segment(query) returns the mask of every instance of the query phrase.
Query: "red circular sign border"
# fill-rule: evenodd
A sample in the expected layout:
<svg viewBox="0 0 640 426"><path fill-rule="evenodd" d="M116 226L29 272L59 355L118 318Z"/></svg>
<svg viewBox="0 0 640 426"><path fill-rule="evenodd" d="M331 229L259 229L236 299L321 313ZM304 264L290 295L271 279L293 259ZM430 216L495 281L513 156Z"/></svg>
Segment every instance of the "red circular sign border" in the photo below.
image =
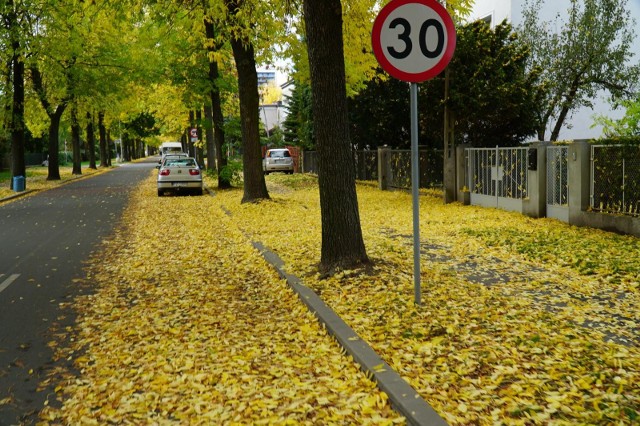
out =
<svg viewBox="0 0 640 426"><path fill-rule="evenodd" d="M382 68L393 77L400 80L415 83L421 82L434 78L444 70L452 58L455 50L456 42L456 35L455 26L450 16L444 7L435 0L393 0L384 6L374 21L372 32L372 43L374 54ZM447 34L447 47L441 59L436 65L429 69L420 73L408 73L398 69L387 59L383 52L380 39L383 24L386 19L395 9L410 3L417 3L432 9L440 16L445 26Z"/></svg>

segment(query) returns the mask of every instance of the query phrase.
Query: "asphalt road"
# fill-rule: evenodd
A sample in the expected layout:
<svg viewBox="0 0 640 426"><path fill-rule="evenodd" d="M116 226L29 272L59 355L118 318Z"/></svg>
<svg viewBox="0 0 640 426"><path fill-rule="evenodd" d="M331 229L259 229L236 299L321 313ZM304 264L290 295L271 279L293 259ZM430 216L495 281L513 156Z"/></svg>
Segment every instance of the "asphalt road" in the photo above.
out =
<svg viewBox="0 0 640 426"><path fill-rule="evenodd" d="M73 324L74 318L68 304L77 295L91 290L74 284L74 279L84 277L83 265L102 240L113 232L120 219L132 188L148 176L155 164L150 160L144 163L126 164L100 175L81 179L57 188L0 205L0 425L35 424L39 412L46 400L54 402L54 392L51 386L42 386L41 382L52 372L56 364L53 360L53 350L48 345L54 333L66 333L66 327Z"/></svg>

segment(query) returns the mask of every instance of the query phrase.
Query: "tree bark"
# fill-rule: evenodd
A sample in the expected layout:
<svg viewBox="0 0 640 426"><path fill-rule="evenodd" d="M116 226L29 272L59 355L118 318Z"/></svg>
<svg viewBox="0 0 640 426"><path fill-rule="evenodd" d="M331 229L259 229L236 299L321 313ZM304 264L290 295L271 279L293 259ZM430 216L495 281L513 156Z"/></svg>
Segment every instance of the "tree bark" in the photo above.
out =
<svg viewBox="0 0 640 426"><path fill-rule="evenodd" d="M93 122L93 118L91 113L87 112L86 118L87 116L86 139L88 153L89 165L89 169L97 169L96 163L95 152L95 135Z"/></svg>
<svg viewBox="0 0 640 426"><path fill-rule="evenodd" d="M258 113L259 103L257 74L253 44L248 40L231 36L231 44L238 74L238 81L241 122L241 130L243 142L243 163L244 191L241 203L258 201L262 199L270 199L267 189L262 168L262 156L259 135L259 118ZM225 0L230 15L235 17L239 10L238 0Z"/></svg>
<svg viewBox="0 0 640 426"><path fill-rule="evenodd" d="M216 157L213 124L212 115L212 111L211 106L205 104L204 108L205 122L205 142L207 150L206 160L206 164L207 170L211 171L216 170L215 161Z"/></svg>
<svg viewBox="0 0 640 426"><path fill-rule="evenodd" d="M58 105L54 113L50 115L49 136L48 138L49 144L48 173L47 180L59 180L61 179L59 167L59 130L61 118L66 108L66 103Z"/></svg>
<svg viewBox="0 0 640 426"><path fill-rule="evenodd" d="M212 113L214 134L214 138L218 179L218 189L226 189L231 188L231 184L230 180L224 177L221 172L227 165L227 156L224 150L225 139L224 124L224 118L221 103L221 97L218 89L216 88L211 92L212 106ZM217 75L217 63L215 66Z"/></svg>
<svg viewBox="0 0 640 426"><path fill-rule="evenodd" d="M222 110L220 92L217 83L219 76L218 63L214 60L210 60L209 65L209 79L211 83L211 89L210 98L211 96L213 129L218 180L218 189L227 189L231 187L230 181L222 176L221 172L227 164L227 158L223 149L225 139L224 126L224 118ZM214 24L209 19L205 18L205 25L206 35L211 44L207 50L212 53L216 51L220 46L214 45L215 31Z"/></svg>
<svg viewBox="0 0 640 426"><path fill-rule="evenodd" d="M13 189L13 177L20 176L26 177L25 150L25 130L24 113L25 91L24 83L25 67L24 61L20 54L21 47L21 43L18 37L18 18L13 10L13 2L9 2L8 7L10 11L7 15L8 22L7 26L11 34L11 46L12 54L11 59L12 87L13 91L12 98L10 127L11 139L11 171L10 188Z"/></svg>
<svg viewBox="0 0 640 426"><path fill-rule="evenodd" d="M107 138L106 133L106 129L104 123L104 117L105 113L101 111L98 115L99 144L100 160L100 167L109 167L109 154Z"/></svg>
<svg viewBox="0 0 640 426"><path fill-rule="evenodd" d="M338 268L349 268L369 261L366 252L361 231L355 181L355 170L350 145L342 32L342 13L340 0L304 0L304 16L306 27L312 91L312 101L318 158L322 231L321 268L331 274Z"/></svg>
<svg viewBox="0 0 640 426"><path fill-rule="evenodd" d="M62 115L66 109L68 102L68 98L63 98L54 110L47 97L46 91L43 83L42 76L38 68L34 66L30 68L33 85L42 105L50 120L48 138L48 173L47 180L60 180L59 163L59 128Z"/></svg>
<svg viewBox="0 0 640 426"><path fill-rule="evenodd" d="M82 159L81 154L80 127L78 121L76 107L74 106L71 112L71 132L72 146L73 160L72 175L82 175L81 167L81 163Z"/></svg>
<svg viewBox="0 0 640 426"><path fill-rule="evenodd" d="M203 138L202 129L202 110L200 107L196 112L196 126L198 138L198 144L195 149L197 161L203 168L205 163L204 152L204 148L202 142Z"/></svg>
<svg viewBox="0 0 640 426"><path fill-rule="evenodd" d="M557 120L550 137L550 141L557 141L560 131L567 116L570 110L569 105L573 104L579 85L580 87L579 77L576 77L564 102Z"/></svg>
<svg viewBox="0 0 640 426"><path fill-rule="evenodd" d="M112 166L111 149L110 150L111 144L111 136L110 131L109 129L106 133L107 151L107 166L110 167ZM118 150L117 149L114 142L114 151Z"/></svg>

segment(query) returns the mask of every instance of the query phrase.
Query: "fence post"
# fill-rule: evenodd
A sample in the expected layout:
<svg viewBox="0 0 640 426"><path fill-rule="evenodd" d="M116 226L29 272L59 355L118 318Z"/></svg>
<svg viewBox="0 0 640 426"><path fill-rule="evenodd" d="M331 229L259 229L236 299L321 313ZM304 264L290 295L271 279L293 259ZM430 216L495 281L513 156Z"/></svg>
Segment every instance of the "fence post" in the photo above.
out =
<svg viewBox="0 0 640 426"><path fill-rule="evenodd" d="M569 190L568 197L569 223L580 226L585 224L583 214L589 207L590 187L590 183L592 178L590 172L591 150L591 145L586 140L578 140L569 145L568 156L568 186Z"/></svg>
<svg viewBox="0 0 640 426"><path fill-rule="evenodd" d="M531 217L538 218L546 216L547 186L547 147L551 144L548 142L532 142L529 148L529 156L527 163L527 176L528 188L526 197L523 201L523 214Z"/></svg>
<svg viewBox="0 0 640 426"><path fill-rule="evenodd" d="M457 200L457 192L459 188L457 184L457 174L458 176L457 167L458 163L457 158L457 147L452 145L445 147L443 155L444 163L443 185L444 189L444 203L446 204L454 202Z"/></svg>
<svg viewBox="0 0 640 426"><path fill-rule="evenodd" d="M390 148L386 146L378 147L378 182L380 190L387 190L389 185L389 158Z"/></svg>
<svg viewBox="0 0 640 426"><path fill-rule="evenodd" d="M470 205L470 188L466 185L468 185L467 175L469 166L466 157L466 150L470 145L461 144L456 146L456 171L455 169L456 175L455 186L456 201L460 202L466 205Z"/></svg>

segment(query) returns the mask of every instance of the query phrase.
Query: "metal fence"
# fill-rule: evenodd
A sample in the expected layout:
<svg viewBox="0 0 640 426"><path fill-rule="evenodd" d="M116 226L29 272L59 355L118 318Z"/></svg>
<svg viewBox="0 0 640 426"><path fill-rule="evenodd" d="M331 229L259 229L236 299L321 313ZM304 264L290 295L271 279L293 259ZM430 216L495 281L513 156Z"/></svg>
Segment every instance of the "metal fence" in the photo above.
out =
<svg viewBox="0 0 640 426"><path fill-rule="evenodd" d="M47 155L44 153L25 153L25 165L28 166L42 165L43 161L47 159ZM7 169L11 168L11 154L7 154L3 155L0 154L0 170Z"/></svg>
<svg viewBox="0 0 640 426"><path fill-rule="evenodd" d="M568 184L568 146L549 146L547 149L547 187L546 196L548 205L561 206L568 206L568 195L569 191Z"/></svg>
<svg viewBox="0 0 640 426"><path fill-rule="evenodd" d="M444 150L429 150L421 149L419 152L419 187L423 188L442 187L444 178ZM390 167L389 169L391 174L389 181L389 187L401 189L411 189L411 150L392 150L389 155Z"/></svg>
<svg viewBox="0 0 640 426"><path fill-rule="evenodd" d="M318 168L317 151L303 151L302 156L303 160L302 163L302 172L314 174L318 174Z"/></svg>
<svg viewBox="0 0 640 426"><path fill-rule="evenodd" d="M472 194L519 199L525 199L528 195L527 161L529 148L474 148L468 149L468 186Z"/></svg>
<svg viewBox="0 0 640 426"><path fill-rule="evenodd" d="M443 182L444 159L442 150L419 150L420 188L440 187ZM390 172L389 187L403 189L411 188L411 150L391 150L389 157L389 168ZM353 152L356 175L356 180L378 180L378 150L360 150ZM305 151L303 155L303 172L318 174L317 151Z"/></svg>
<svg viewBox="0 0 640 426"><path fill-rule="evenodd" d="M354 165L357 180L378 180L378 155L377 150L361 150L359 151L353 151ZM307 173L318 174L318 158L317 151L304 151L303 156L303 172Z"/></svg>
<svg viewBox="0 0 640 426"><path fill-rule="evenodd" d="M361 150L359 151L354 151L354 158L356 170L356 179L361 180L378 180L378 154L377 150Z"/></svg>
<svg viewBox="0 0 640 426"><path fill-rule="evenodd" d="M640 217L640 146L620 145L592 145L591 150L591 178L590 207L592 211L615 214L622 214L636 217Z"/></svg>

